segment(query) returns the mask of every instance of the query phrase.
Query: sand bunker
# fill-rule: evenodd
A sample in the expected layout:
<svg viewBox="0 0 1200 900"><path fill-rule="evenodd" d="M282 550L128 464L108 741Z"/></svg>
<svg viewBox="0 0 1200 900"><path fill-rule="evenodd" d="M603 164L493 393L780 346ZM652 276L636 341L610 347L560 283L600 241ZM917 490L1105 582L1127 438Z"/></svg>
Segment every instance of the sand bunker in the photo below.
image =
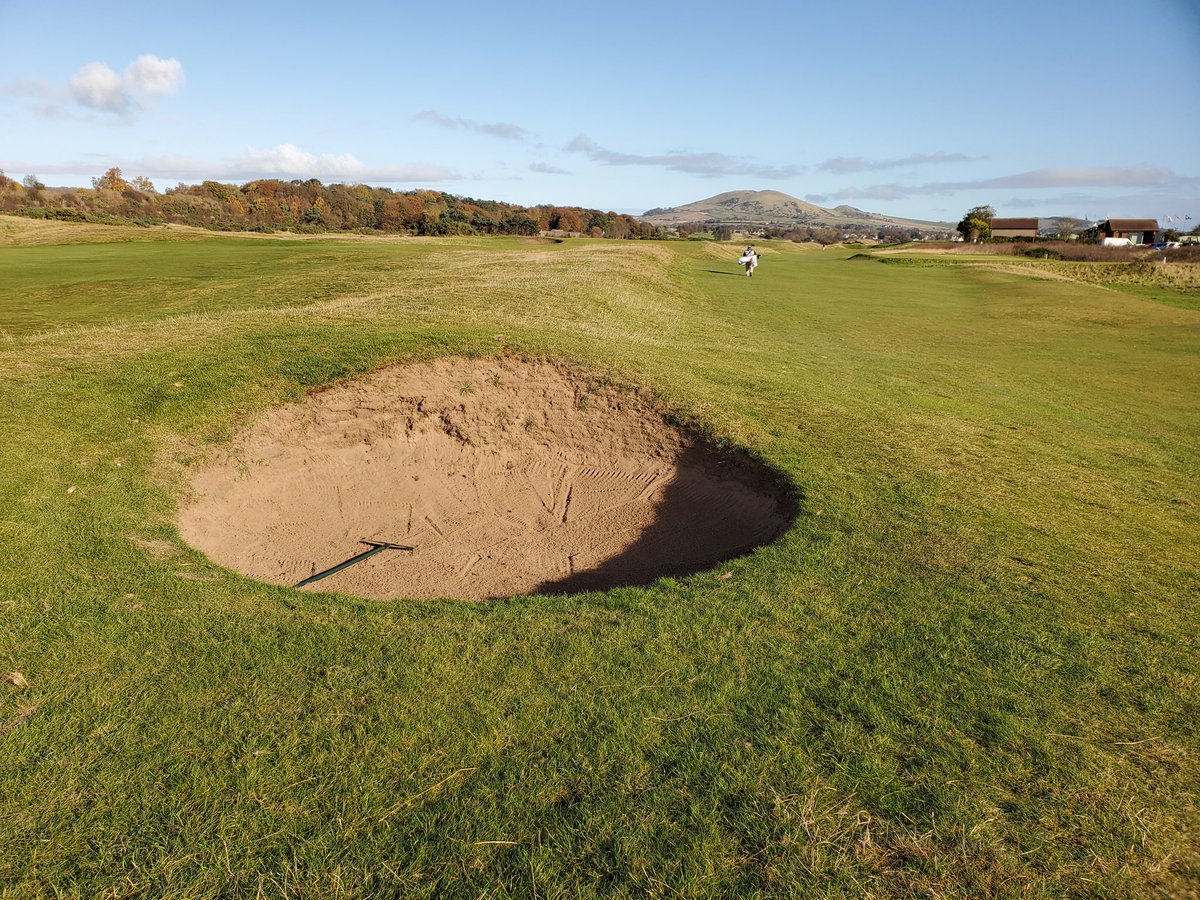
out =
<svg viewBox="0 0 1200 900"><path fill-rule="evenodd" d="M777 479L743 455L717 454L697 438L670 427L661 411L639 394L598 383L560 365L514 359L451 359L392 368L314 393L300 402L271 411L243 432L228 451L193 474L194 495L180 511L179 526L184 539L222 565L263 581L291 585L364 551L363 538L412 545L415 551L385 550L307 588L381 599L449 597L484 599L531 593L558 593L647 583L658 577L700 571L776 538L791 520L791 506Z"/></svg>

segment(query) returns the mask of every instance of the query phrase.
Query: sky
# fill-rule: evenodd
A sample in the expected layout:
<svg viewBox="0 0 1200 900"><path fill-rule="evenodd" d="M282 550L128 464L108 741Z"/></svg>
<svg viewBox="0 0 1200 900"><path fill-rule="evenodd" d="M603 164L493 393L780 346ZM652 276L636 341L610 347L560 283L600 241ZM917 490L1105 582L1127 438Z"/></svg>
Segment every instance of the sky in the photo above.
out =
<svg viewBox="0 0 1200 900"><path fill-rule="evenodd" d="M1000 216L1142 217L1200 222L1200 0L947 2L733 3L610 0L606 3L382 2L84 2L0 2L0 169L17 180L32 173L49 186L86 186L112 165L164 188L209 179L235 183L269 177L419 188L528 205L548 203L630 212L680 205L731 190L777 190L826 207L844 204L892 216L954 222L970 207L990 204Z"/></svg>

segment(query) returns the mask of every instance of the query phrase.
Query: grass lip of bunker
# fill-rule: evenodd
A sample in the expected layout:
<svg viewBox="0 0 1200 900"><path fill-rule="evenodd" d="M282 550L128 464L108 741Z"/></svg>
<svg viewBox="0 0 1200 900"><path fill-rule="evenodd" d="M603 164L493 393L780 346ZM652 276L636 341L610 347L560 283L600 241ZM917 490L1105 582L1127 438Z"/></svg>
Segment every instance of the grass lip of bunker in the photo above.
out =
<svg viewBox="0 0 1200 900"><path fill-rule="evenodd" d="M313 392L300 401L271 410L239 432L230 445L191 473L192 490L177 518L184 539L218 563L261 581L292 586L357 554L364 539L412 544L414 553L379 553L307 587L378 599L455 597L480 600L525 594L602 590L702 571L776 539L795 515L795 500L783 477L742 451L718 448L698 433L672 425L663 409L639 392L614 385L561 363L507 357L483 359L452 357L425 363L397 365Z"/></svg>

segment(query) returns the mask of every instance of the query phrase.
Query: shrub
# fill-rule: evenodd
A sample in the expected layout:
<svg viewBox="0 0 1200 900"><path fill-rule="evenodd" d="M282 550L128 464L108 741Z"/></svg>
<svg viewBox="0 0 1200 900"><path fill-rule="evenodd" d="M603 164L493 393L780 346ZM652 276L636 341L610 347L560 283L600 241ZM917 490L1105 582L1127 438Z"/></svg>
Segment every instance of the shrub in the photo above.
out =
<svg viewBox="0 0 1200 900"><path fill-rule="evenodd" d="M1054 248L1046 246L1039 246L1020 249L1014 247L1014 253L1028 258L1049 259L1061 260L1065 258L1062 252Z"/></svg>
<svg viewBox="0 0 1200 900"><path fill-rule="evenodd" d="M138 227L149 227L161 224L147 219L122 217L93 213L77 209L58 207L41 207L27 207L13 211L14 215L35 219L76 222L83 222L95 224L118 225L132 225Z"/></svg>

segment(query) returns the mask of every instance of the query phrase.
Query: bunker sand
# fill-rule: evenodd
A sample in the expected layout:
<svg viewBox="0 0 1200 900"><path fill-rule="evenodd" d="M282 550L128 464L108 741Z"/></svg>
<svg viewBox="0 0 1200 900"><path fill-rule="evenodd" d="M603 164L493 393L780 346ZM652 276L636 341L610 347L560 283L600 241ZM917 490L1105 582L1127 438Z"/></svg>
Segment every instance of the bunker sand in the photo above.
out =
<svg viewBox="0 0 1200 900"><path fill-rule="evenodd" d="M386 550L306 588L380 599L455 597L481 600L530 593L559 593L648 583L658 577L700 571L776 538L792 518L790 499L774 476L744 454L717 453L698 437L671 426L661 410L640 394L591 379L561 364L520 359L451 359L394 367L314 393L302 401L270 411L239 434L229 449L193 473L193 494L180 510L178 522L183 538L220 564L262 581L291 585L366 550L363 538L413 545L414 552Z"/></svg>

